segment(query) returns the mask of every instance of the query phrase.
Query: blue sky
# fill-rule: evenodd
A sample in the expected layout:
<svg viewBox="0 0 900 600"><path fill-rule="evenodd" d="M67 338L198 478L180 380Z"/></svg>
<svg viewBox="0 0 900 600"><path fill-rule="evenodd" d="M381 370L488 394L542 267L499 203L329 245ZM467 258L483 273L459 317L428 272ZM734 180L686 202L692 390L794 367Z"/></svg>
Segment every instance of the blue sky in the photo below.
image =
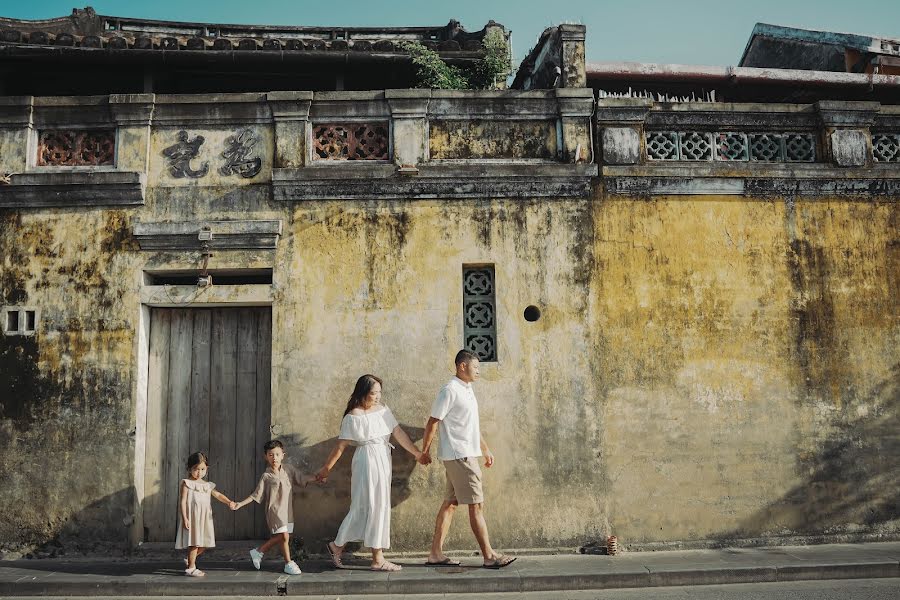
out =
<svg viewBox="0 0 900 600"><path fill-rule="evenodd" d="M301 25L398 26L444 25L454 17L469 31L478 30L492 18L512 31L513 50L517 62L525 55L545 27L567 21L587 25L587 57L589 61L630 61L725 65L737 64L755 22L900 38L900 0L719 0L462 0L450 1L338 0L156 0L148 1L82 0L81 7L89 2L100 14L155 19L231 23ZM0 16L38 19L69 15L78 0L0 0Z"/></svg>

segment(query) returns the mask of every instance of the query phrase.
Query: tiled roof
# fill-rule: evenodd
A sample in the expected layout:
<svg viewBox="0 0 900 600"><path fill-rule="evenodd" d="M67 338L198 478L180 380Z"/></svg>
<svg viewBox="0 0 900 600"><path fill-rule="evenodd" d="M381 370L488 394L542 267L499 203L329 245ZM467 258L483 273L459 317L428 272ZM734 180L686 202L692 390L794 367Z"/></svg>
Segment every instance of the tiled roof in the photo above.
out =
<svg viewBox="0 0 900 600"><path fill-rule="evenodd" d="M443 54L455 54L460 58L478 58L483 52L482 40L489 28L504 28L491 20L481 31L469 33L454 19L444 26L424 27L334 27L238 25L147 20L99 15L90 7L74 10L70 16L44 20L23 20L0 17L0 45L86 49L139 50L158 50L191 52L214 51L306 52L313 51L381 53L403 53L397 43L405 41L416 41Z"/></svg>

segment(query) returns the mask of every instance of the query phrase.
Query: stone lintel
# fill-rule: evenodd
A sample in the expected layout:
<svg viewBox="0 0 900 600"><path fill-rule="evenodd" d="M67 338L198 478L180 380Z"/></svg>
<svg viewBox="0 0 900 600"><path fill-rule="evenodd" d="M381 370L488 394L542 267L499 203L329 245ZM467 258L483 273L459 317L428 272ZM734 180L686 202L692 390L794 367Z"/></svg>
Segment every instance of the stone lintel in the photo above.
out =
<svg viewBox="0 0 900 600"><path fill-rule="evenodd" d="M559 108L559 113L561 117L566 118L589 117L593 114L594 104L593 90L588 88L557 88L555 91Z"/></svg>
<svg viewBox="0 0 900 600"><path fill-rule="evenodd" d="M0 129L17 129L31 127L33 122L33 114L34 96L8 96L6 97L0 97Z"/></svg>
<svg viewBox="0 0 900 600"><path fill-rule="evenodd" d="M155 99L155 94L114 94L109 97L110 110L113 118L119 127L145 127L150 125L154 111Z"/></svg>
<svg viewBox="0 0 900 600"><path fill-rule="evenodd" d="M763 129L767 130L804 129L810 130L817 129L820 124L816 114L811 111L799 112L759 111L749 108L724 111L661 111L653 110L646 117L645 126L649 128L698 128L725 131L732 129L743 130Z"/></svg>
<svg viewBox="0 0 900 600"><path fill-rule="evenodd" d="M317 122L335 121L361 119L381 120L381 121L390 119L390 108L385 98L385 92L315 92L310 110L310 120Z"/></svg>
<svg viewBox="0 0 900 600"><path fill-rule="evenodd" d="M561 164L557 163L488 165L426 163L419 165L419 175L398 176L394 167L387 164L379 176L352 177L345 176L347 169L314 169L319 173L309 173L312 169L293 170L281 169L273 173L273 193L276 200L287 202L298 202L314 200L327 200L362 199L375 197L394 199L451 198L590 197L593 179L597 174L597 166L592 164Z"/></svg>
<svg viewBox="0 0 900 600"><path fill-rule="evenodd" d="M272 112L273 118L277 121L307 121L309 118L310 107L313 97L313 92L309 91L298 91L294 92L286 91L267 92L266 98Z"/></svg>
<svg viewBox="0 0 900 600"><path fill-rule="evenodd" d="M426 118L429 103L431 96L431 90L410 89L408 90L385 90L385 97L388 102L391 112L392 119L422 119Z"/></svg>
<svg viewBox="0 0 900 600"><path fill-rule="evenodd" d="M596 118L598 125L636 124L642 125L654 104L652 100L643 98L614 98L598 100L596 110Z"/></svg>
<svg viewBox="0 0 900 600"><path fill-rule="evenodd" d="M815 105L820 120L823 126L828 127L869 127L873 125L881 107L879 102L839 101L819 101Z"/></svg>
<svg viewBox="0 0 900 600"><path fill-rule="evenodd" d="M433 90L428 113L429 118L453 120L482 119L508 120L523 119L558 119L560 109L555 90L548 90L488 90L484 91L462 90Z"/></svg>
<svg viewBox="0 0 900 600"><path fill-rule="evenodd" d="M12 174L10 178L10 184L0 184L0 208L87 207L99 206L140 205L144 204L144 195L146 184L146 175L142 173L110 170L92 170L87 172L79 171L33 172Z"/></svg>
<svg viewBox="0 0 900 600"><path fill-rule="evenodd" d="M210 307L233 307L237 303L244 306L261 306L272 305L275 299L275 288L270 284L247 284L220 286L215 284L215 275L213 281L214 285L204 288L204 293L198 294L196 285L146 285L141 287L140 294L141 304L158 307L182 307L186 305Z"/></svg>
<svg viewBox="0 0 900 600"><path fill-rule="evenodd" d="M272 109L266 101L266 95L259 93L226 94L156 95L153 119L154 125L162 127L172 127L195 128L209 126L226 126L260 124L270 124L272 120Z"/></svg>
<svg viewBox="0 0 900 600"><path fill-rule="evenodd" d="M211 232L211 238L208 242L211 249L274 249L282 232L282 220L236 220L231 221L160 222L154 223L135 223L133 233L142 250L196 250L202 248L204 243L199 238L200 232L205 229Z"/></svg>

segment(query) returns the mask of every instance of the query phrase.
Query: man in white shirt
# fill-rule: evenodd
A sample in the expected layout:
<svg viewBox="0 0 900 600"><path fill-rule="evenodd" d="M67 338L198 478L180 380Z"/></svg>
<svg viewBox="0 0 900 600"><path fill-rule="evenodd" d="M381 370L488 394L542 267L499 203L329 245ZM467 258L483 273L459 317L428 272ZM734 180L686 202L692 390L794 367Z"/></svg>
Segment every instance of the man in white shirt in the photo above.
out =
<svg viewBox="0 0 900 600"><path fill-rule="evenodd" d="M436 432L440 430L438 457L444 464L447 476L447 488L446 495L437 516L432 546L426 565L435 566L458 566L460 562L452 560L443 553L443 543L449 530L456 506L460 504L468 505L470 523L483 555L485 568L498 569L510 564L517 558L498 553L492 548L483 514L484 499L478 458L484 456L486 467L491 467L495 458L481 436L477 401L471 383L479 378L479 358L469 350L461 350L455 357L456 375L439 392L433 404L430 416L425 427L421 464L430 463L429 451Z"/></svg>

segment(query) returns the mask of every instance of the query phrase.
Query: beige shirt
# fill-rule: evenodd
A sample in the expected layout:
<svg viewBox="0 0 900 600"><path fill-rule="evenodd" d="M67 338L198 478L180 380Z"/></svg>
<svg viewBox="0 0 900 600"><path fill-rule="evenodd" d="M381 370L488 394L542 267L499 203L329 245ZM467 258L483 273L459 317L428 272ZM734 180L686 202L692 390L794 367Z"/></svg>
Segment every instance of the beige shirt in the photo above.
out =
<svg viewBox="0 0 900 600"><path fill-rule="evenodd" d="M303 486L301 471L289 464L282 464L280 471L276 472L270 466L262 476L256 488L249 497L255 502L264 505L267 525L271 531L285 526L293 522L293 516L292 485Z"/></svg>

